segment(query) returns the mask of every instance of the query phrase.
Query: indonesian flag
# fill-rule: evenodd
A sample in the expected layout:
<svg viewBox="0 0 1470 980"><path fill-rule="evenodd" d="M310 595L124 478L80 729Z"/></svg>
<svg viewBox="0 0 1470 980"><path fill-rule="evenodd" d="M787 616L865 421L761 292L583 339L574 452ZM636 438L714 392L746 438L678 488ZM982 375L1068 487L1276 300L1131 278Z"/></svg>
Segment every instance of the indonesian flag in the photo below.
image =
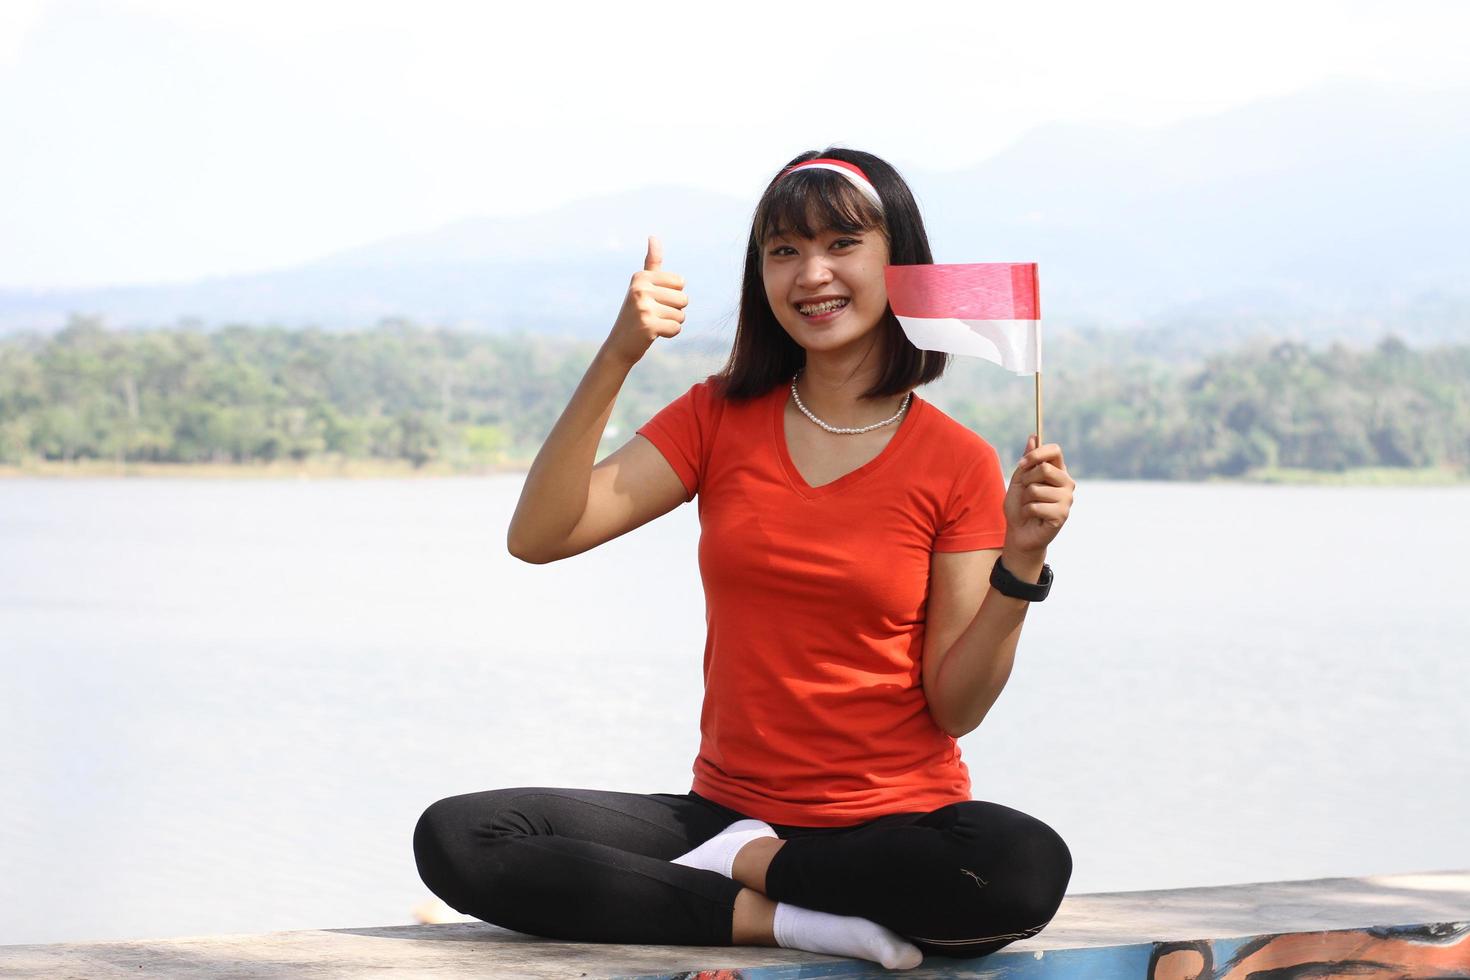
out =
<svg viewBox="0 0 1470 980"><path fill-rule="evenodd" d="M1018 374L1037 374L1041 371L1039 294L1036 263L982 263L885 266L888 300L906 335L917 348L985 358Z"/></svg>

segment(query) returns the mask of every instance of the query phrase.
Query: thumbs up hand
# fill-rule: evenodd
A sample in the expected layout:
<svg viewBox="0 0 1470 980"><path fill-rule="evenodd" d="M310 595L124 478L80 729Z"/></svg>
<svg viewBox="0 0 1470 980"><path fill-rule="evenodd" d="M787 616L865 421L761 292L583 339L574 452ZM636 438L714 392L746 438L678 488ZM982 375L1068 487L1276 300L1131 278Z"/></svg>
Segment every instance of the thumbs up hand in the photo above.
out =
<svg viewBox="0 0 1470 980"><path fill-rule="evenodd" d="M673 337L679 333L685 318L684 309L688 304L682 276L662 270L662 248L657 238L650 235L643 269L633 275L620 312L604 347L608 352L624 361L630 367L639 361L657 337Z"/></svg>

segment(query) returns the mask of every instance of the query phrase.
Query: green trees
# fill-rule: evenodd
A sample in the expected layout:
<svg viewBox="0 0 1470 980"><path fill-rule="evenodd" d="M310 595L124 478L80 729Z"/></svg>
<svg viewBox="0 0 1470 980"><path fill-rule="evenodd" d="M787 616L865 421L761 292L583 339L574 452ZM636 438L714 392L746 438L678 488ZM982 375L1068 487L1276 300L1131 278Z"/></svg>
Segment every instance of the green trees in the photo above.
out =
<svg viewBox="0 0 1470 980"><path fill-rule="evenodd" d="M401 460L463 468L528 459L545 438L596 348L591 344L432 331L401 321L386 321L373 330L351 333L232 326L208 333L192 328L111 332L93 319L76 318L51 337L20 335L0 338L0 464L18 465L29 459L189 463L248 463L328 457ZM620 400L610 427L627 431L692 384L691 372L710 360L685 353L673 365L651 356Z"/></svg>
<svg viewBox="0 0 1470 980"><path fill-rule="evenodd" d="M547 435L596 349L594 344L428 330L397 320L352 334L233 326L210 332L189 328L111 332L94 319L77 318L51 337L21 334L0 339L0 465L36 459L193 463L244 463L325 458L402 460L454 469L528 461ZM1047 437L1063 444L1074 473L1096 477L1175 479L1240 476L1280 468L1333 472L1359 467L1470 469L1470 345L1415 350L1390 336L1373 349L1313 349L1291 342L1259 343L1193 363L1171 362L1130 349L1125 338L1060 335L1049 346ZM956 358L944 380L924 396L1010 453L1031 429L1031 384L985 364ZM607 440L619 445L651 414L722 364L725 350L690 342L655 348L631 375L610 419Z"/></svg>
<svg viewBox="0 0 1470 980"><path fill-rule="evenodd" d="M1465 466L1470 462L1470 431L1465 425L1462 400L1470 380L1470 350L1459 348L1413 351L1391 337L1369 352L1337 346L1318 353L1293 344L1230 355L1210 367L1216 397L1197 406L1199 413L1222 411L1234 431L1248 433L1263 446L1274 446L1274 462L1263 460L1255 465L1333 471L1366 466L1390 467ZM1457 420L1455 409L1457 398L1462 409Z"/></svg>
<svg viewBox="0 0 1470 980"><path fill-rule="evenodd" d="M1168 480L1243 476L1265 470L1288 469L1335 473L1361 467L1470 469L1470 346L1415 350L1390 337L1371 351L1338 346L1318 351L1296 343L1259 343L1193 364L1168 363L1154 358L1118 356L1116 337L1110 339L1107 358L1082 348L1053 359L1064 366L1047 374L1047 439L1064 445L1070 469L1082 476ZM992 367L956 361L945 384L978 392L944 408L983 435L1030 432L1031 385L1007 380L997 384Z"/></svg>

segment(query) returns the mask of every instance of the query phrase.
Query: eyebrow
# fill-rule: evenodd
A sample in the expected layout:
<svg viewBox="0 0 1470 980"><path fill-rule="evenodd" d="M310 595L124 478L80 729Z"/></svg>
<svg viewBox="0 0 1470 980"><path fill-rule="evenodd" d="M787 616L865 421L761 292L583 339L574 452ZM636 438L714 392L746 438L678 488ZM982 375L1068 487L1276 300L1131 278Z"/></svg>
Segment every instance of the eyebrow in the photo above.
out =
<svg viewBox="0 0 1470 980"><path fill-rule="evenodd" d="M795 233L793 228L782 231L774 231L768 234L764 240L764 244L768 245L777 241L805 240L811 241L824 236L847 237L856 238L868 233L869 229L854 231L847 231L840 229L826 229L817 231L811 238Z"/></svg>

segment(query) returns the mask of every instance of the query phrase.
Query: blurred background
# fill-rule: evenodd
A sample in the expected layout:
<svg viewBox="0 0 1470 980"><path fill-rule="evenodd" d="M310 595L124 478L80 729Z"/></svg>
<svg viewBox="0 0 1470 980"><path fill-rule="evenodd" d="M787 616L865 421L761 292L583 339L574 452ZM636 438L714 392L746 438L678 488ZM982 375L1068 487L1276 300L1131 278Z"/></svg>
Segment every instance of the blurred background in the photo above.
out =
<svg viewBox="0 0 1470 980"><path fill-rule="evenodd" d="M1057 588L1031 616L1010 686L982 727L962 740L976 795L1035 813L1073 845L1075 892L1469 868L1466 712L1470 519L1470 64L1461 51L1470 13L1457 2L1241 4L1209 11L1168 3L1077 4L617 5L9 0L0 12L0 773L0 944L395 924L427 914L409 843L417 815L438 797L514 784L685 792L696 747L704 616L692 505L588 554L548 567L515 562L503 540L528 465L609 328L651 232L689 285L689 323L635 367L608 423L603 452L724 361L733 335L740 262L752 206L768 180L796 153L835 144L876 152L904 173L920 200L937 261L1037 261L1047 335L1047 437L1061 442L1080 485L1074 517L1052 551ZM1031 384L990 365L961 361L921 394L1016 458L1029 432Z"/></svg>

